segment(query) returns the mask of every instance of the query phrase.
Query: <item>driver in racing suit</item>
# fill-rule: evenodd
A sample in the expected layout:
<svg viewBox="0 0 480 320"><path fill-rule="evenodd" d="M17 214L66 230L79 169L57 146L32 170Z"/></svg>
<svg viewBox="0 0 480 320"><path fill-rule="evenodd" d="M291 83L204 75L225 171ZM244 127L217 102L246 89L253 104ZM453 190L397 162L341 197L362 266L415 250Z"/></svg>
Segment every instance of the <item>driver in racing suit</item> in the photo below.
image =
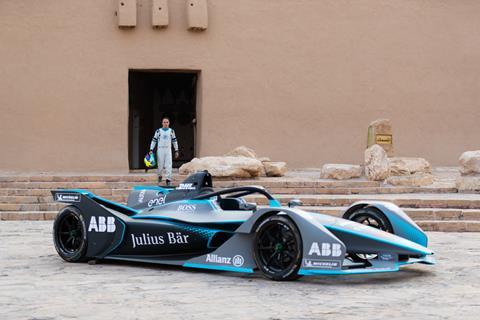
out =
<svg viewBox="0 0 480 320"><path fill-rule="evenodd" d="M156 144L157 146L158 180L159 184L162 180L162 170L165 169L166 183L168 185L170 185L172 177L172 155L171 146L173 145L175 152L175 160L179 157L178 149L178 144L174 130L171 128L169 128L170 123L169 118L165 117L162 120L162 128L157 129L151 141L150 147L150 151L153 152Z"/></svg>

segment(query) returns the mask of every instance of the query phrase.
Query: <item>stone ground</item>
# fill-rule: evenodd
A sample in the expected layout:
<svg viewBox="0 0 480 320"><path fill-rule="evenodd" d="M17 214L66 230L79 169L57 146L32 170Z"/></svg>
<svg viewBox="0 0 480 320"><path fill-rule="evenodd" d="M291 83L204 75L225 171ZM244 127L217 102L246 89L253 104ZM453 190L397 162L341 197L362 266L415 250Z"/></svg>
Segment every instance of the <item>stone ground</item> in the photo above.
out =
<svg viewBox="0 0 480 320"><path fill-rule="evenodd" d="M51 237L52 222L12 221L1 221L0 226L0 319L230 319L440 319L477 319L480 311L480 233L428 233L438 262L437 266L414 265L406 267L397 273L340 277L314 277L286 283L269 281L257 274L247 275L223 272L191 270L175 267L113 262L94 265L66 263L56 254Z"/></svg>

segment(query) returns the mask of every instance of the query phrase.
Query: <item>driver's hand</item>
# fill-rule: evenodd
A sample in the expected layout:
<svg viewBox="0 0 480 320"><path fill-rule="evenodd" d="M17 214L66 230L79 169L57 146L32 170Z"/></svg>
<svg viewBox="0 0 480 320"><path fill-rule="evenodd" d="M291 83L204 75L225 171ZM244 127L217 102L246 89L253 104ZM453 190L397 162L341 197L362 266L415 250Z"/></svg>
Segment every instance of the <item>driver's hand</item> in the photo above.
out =
<svg viewBox="0 0 480 320"><path fill-rule="evenodd" d="M177 151L176 150L174 155L175 159L178 159L179 157L179 152Z"/></svg>

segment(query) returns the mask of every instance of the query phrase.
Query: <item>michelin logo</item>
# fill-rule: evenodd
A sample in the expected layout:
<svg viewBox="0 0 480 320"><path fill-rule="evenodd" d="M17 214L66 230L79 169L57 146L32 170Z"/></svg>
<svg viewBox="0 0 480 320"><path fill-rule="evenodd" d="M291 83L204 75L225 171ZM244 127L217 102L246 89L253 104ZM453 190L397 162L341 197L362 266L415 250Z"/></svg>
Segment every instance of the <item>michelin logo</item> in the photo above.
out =
<svg viewBox="0 0 480 320"><path fill-rule="evenodd" d="M331 269L336 269L340 268L340 262L338 261L329 261L313 259L304 259L304 266L308 268L312 268Z"/></svg>
<svg viewBox="0 0 480 320"><path fill-rule="evenodd" d="M56 197L55 200L59 202L80 202L81 197L79 194L73 193L56 193Z"/></svg>

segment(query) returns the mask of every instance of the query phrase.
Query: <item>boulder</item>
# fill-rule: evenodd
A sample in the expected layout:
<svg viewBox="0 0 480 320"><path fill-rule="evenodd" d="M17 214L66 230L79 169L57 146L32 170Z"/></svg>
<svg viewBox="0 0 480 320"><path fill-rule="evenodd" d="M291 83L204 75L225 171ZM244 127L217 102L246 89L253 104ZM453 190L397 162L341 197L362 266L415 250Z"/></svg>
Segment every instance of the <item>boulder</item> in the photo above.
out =
<svg viewBox="0 0 480 320"><path fill-rule="evenodd" d="M426 159L421 158L405 157L394 157L389 159L390 174L394 176L408 175L418 173L431 173L431 167L429 163Z"/></svg>
<svg viewBox="0 0 480 320"><path fill-rule="evenodd" d="M378 181L382 181L389 177L390 172L389 169L389 164L386 152L383 148L376 144L372 145L372 146L365 150L365 174L369 180Z"/></svg>
<svg viewBox="0 0 480 320"><path fill-rule="evenodd" d="M378 119L369 124L368 130L367 147L371 147L372 145L377 144L383 148L386 152L388 156L392 157L394 154L393 142L392 133L392 127L391 123L389 119Z"/></svg>
<svg viewBox="0 0 480 320"><path fill-rule="evenodd" d="M240 146L230 151L223 156L230 156L234 157L241 156L251 158L257 158L257 156L254 150L245 146Z"/></svg>
<svg viewBox="0 0 480 320"><path fill-rule="evenodd" d="M475 150L477 151L469 151L465 152L461 155L459 159L460 165L460 171L462 175L471 175L480 174L480 150Z"/></svg>
<svg viewBox="0 0 480 320"><path fill-rule="evenodd" d="M461 176L457 178L456 182L456 186L459 192L460 191L480 191L480 175L478 176Z"/></svg>
<svg viewBox="0 0 480 320"><path fill-rule="evenodd" d="M268 157L261 157L256 159L260 160L262 162L271 162L272 160Z"/></svg>
<svg viewBox="0 0 480 320"><path fill-rule="evenodd" d="M391 176L385 181L389 184L397 186L414 186L418 187L430 185L434 182L434 176L429 173L419 173L421 172L407 175L399 175Z"/></svg>
<svg viewBox="0 0 480 320"><path fill-rule="evenodd" d="M361 176L362 172L362 168L360 165L342 164L325 164L322 168L320 176L323 179L335 179L342 180L346 179L357 178Z"/></svg>
<svg viewBox="0 0 480 320"><path fill-rule="evenodd" d="M265 170L266 175L270 177L279 177L284 176L287 171L286 163L284 162L271 162L265 161L263 163Z"/></svg>
<svg viewBox="0 0 480 320"><path fill-rule="evenodd" d="M222 156L218 157L212 156L208 156L210 157L195 158L191 161L181 166L179 170L179 174L186 175L191 174L197 172L197 171L208 170L213 177L218 177L248 178L261 176L260 175L263 169L262 162L254 158L239 156Z"/></svg>

